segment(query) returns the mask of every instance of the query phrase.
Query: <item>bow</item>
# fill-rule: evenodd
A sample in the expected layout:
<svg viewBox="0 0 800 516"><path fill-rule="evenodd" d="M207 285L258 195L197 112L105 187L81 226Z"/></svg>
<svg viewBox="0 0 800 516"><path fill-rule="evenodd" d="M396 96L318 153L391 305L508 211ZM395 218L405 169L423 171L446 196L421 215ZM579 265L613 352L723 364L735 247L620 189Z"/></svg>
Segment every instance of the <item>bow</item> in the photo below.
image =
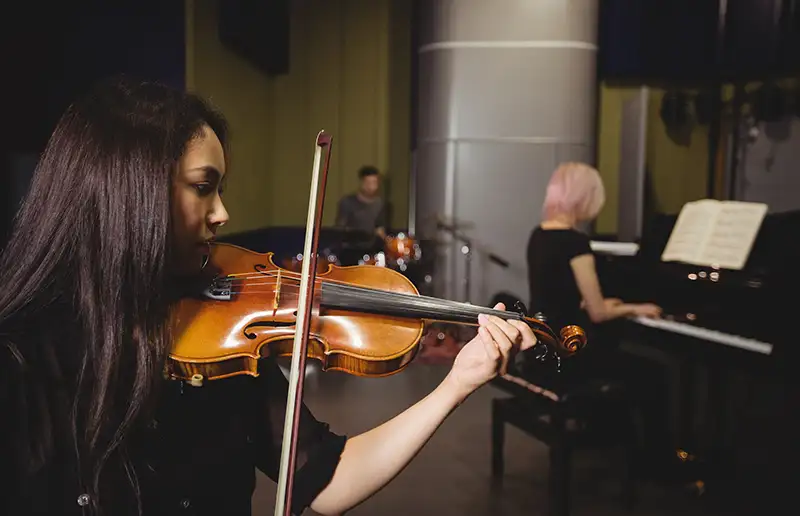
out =
<svg viewBox="0 0 800 516"><path fill-rule="evenodd" d="M316 136L316 141L303 256L300 286L287 401L279 473L277 497L274 516L291 516L291 495L293 488L297 447L297 437L302 403L303 383L310 327L313 294L316 276L317 252L325 189L331 153L332 137L322 130ZM325 149L324 164L320 179L320 167Z"/></svg>

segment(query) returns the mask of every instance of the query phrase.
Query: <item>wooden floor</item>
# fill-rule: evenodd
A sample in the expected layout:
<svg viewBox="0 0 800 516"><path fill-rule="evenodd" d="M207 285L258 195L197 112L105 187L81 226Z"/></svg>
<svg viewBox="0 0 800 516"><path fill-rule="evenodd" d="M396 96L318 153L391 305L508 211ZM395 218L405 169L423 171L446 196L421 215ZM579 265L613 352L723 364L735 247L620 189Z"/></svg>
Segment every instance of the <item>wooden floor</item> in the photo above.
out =
<svg viewBox="0 0 800 516"><path fill-rule="evenodd" d="M490 477L490 403L492 398L507 395L492 386L485 386L454 412L410 465L389 486L347 514L354 516L372 515L391 516L395 515L530 516L547 514L547 448L510 426L506 432L506 471L502 487L493 489ZM333 431L352 435L365 431L393 417L426 395L444 378L450 366L416 364L401 374L382 379L363 379L335 373L320 373L313 371L307 376L305 398L308 405L318 418L331 424ZM625 514L632 516L648 516L680 514L686 516L716 514L676 491L652 485L640 486L640 501L632 512L623 511L619 502L618 457L590 451L576 456L573 478L573 516L599 516ZM254 515L272 514L275 483L261 475L254 501Z"/></svg>

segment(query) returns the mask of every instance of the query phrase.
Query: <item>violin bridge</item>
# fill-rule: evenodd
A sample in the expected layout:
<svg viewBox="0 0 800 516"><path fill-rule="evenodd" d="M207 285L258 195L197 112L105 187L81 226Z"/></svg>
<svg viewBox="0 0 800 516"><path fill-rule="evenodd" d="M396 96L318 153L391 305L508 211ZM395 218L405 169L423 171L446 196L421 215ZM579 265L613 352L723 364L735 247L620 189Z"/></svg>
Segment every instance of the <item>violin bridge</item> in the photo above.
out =
<svg viewBox="0 0 800 516"><path fill-rule="evenodd" d="M278 269L277 274L275 292L273 310L278 310L280 302L281 277L281 271L282 270Z"/></svg>

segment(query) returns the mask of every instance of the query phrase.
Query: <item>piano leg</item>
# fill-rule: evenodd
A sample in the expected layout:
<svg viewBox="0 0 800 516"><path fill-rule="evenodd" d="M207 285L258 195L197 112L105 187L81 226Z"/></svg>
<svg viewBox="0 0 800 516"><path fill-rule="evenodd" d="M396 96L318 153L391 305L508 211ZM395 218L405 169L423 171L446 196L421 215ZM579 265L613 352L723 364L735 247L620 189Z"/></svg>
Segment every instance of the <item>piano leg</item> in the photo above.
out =
<svg viewBox="0 0 800 516"><path fill-rule="evenodd" d="M635 327L634 331L627 334L625 350L638 357L627 368L638 373L631 379L635 390L648 399L645 416L646 466L653 478L671 485L683 486L693 495L701 495L707 481L705 448L701 430L705 423L705 400L699 396L703 365L692 353L680 353L680 337L661 333L656 340L652 334ZM660 396L653 389L659 390L654 379L658 375L663 375L667 385Z"/></svg>
<svg viewBox="0 0 800 516"><path fill-rule="evenodd" d="M690 359L684 357L680 359L679 367L680 369L679 377L678 426L678 444L689 449L694 449L698 445L695 441L695 419L694 417L696 406L697 369Z"/></svg>
<svg viewBox="0 0 800 516"><path fill-rule="evenodd" d="M786 416L790 404L782 396L791 389L786 381L771 373L749 368L747 363L730 362L723 357L701 353L685 353L680 362L678 444L679 467L672 477L687 489L690 495L701 497L727 514L774 514L767 507L779 507L778 501L792 490L779 487L784 476L779 470L792 470L780 464L795 464L800 458L787 444L793 440L780 437L791 424ZM800 428L795 417L794 428Z"/></svg>
<svg viewBox="0 0 800 516"><path fill-rule="evenodd" d="M726 397L723 370L691 356L685 356L680 360L679 409L678 442L676 447L677 467L675 477L693 497L706 495L710 485L718 484L722 471L723 458L728 455L723 445Z"/></svg>

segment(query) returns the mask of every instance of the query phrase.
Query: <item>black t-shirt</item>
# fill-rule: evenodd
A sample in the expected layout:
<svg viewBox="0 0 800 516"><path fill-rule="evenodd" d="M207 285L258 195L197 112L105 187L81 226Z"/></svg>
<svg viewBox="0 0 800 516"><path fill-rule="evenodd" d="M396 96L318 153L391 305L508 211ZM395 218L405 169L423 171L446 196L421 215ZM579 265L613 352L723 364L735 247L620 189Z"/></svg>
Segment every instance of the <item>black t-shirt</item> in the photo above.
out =
<svg viewBox="0 0 800 516"><path fill-rule="evenodd" d="M178 514L212 516L250 516L256 467L277 482L281 450L288 381L274 360L263 359L258 377L241 376L208 382L202 387L193 387L178 381L165 380L158 411L130 453L140 485L144 515ZM0 474L13 480L0 488L0 514L15 516L42 514L83 515L78 499L82 492L70 461L73 455L68 437L55 443L58 454L36 474L24 480L8 458L14 453L15 439L26 438L7 421L0 423L0 435L6 439L0 445L4 458L0 463ZM295 514L302 512L329 482L338 464L346 439L332 432L327 424L317 421L304 405L299 428L293 508ZM20 372L5 370L0 381L0 408L13 414L20 395ZM116 516L136 514L136 504L127 503L111 512Z"/></svg>
<svg viewBox="0 0 800 516"><path fill-rule="evenodd" d="M582 296L577 286L570 262L575 257L592 253L588 236L573 229L544 229L538 227L533 230L528 241L527 252L529 290L530 295L528 308L531 315L541 311L547 318L547 322L557 333L563 326L576 324L580 326L586 326L589 320L581 307Z"/></svg>

